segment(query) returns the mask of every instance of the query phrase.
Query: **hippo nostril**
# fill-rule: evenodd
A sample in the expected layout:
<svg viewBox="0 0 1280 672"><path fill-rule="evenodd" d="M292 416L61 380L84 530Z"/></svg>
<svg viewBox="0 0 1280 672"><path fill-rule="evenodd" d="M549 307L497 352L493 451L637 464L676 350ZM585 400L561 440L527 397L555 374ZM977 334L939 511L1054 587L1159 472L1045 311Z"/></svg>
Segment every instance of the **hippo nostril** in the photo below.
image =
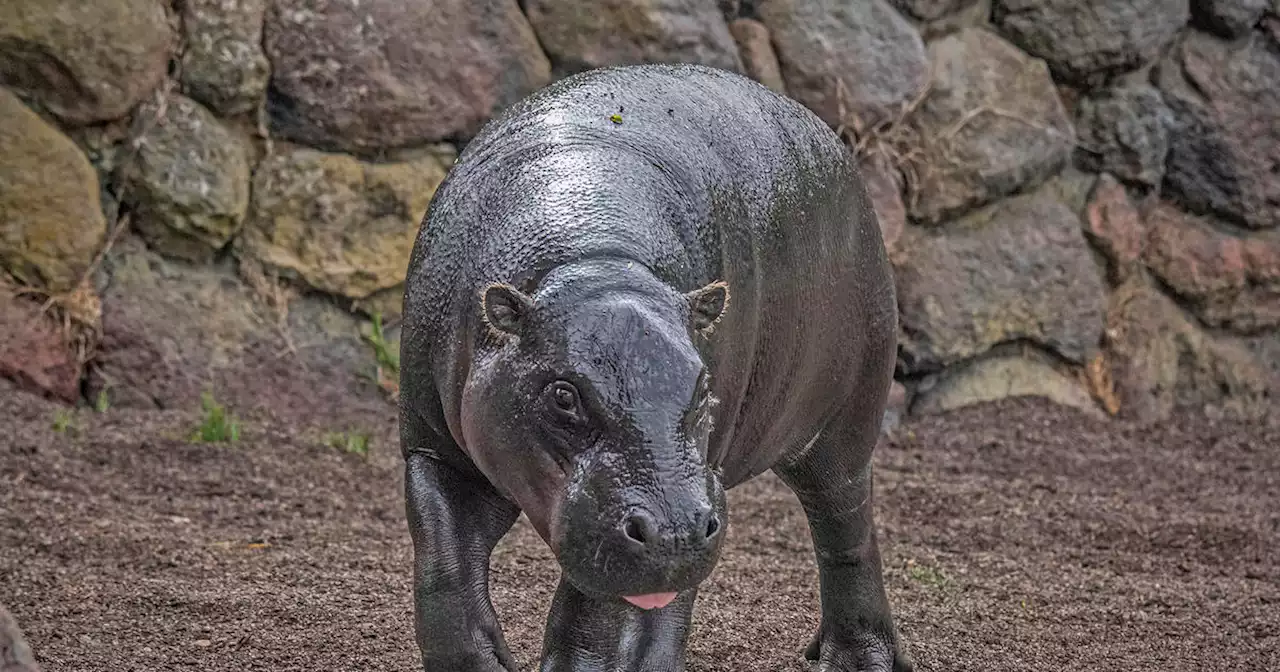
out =
<svg viewBox="0 0 1280 672"><path fill-rule="evenodd" d="M624 532L627 537L633 541L643 545L647 543L651 526L643 514L636 513L630 516L624 524Z"/></svg>
<svg viewBox="0 0 1280 672"><path fill-rule="evenodd" d="M707 522L706 531L706 538L709 540L714 538L720 529L720 522L717 515L712 514Z"/></svg>

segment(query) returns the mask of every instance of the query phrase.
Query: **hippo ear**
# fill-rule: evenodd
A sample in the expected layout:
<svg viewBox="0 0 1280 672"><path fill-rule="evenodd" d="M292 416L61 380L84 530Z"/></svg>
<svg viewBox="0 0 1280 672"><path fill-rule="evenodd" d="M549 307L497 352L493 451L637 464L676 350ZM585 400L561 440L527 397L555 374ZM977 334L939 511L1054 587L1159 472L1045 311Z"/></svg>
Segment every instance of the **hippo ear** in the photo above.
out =
<svg viewBox="0 0 1280 672"><path fill-rule="evenodd" d="M483 293L481 301L483 318L491 328L501 333L518 336L533 306L532 299L512 286L500 283L495 283L488 286Z"/></svg>
<svg viewBox="0 0 1280 672"><path fill-rule="evenodd" d="M699 289L690 292L685 295L690 305L692 326L698 331L709 331L725 312L729 301L729 291L727 283L721 281L717 281Z"/></svg>

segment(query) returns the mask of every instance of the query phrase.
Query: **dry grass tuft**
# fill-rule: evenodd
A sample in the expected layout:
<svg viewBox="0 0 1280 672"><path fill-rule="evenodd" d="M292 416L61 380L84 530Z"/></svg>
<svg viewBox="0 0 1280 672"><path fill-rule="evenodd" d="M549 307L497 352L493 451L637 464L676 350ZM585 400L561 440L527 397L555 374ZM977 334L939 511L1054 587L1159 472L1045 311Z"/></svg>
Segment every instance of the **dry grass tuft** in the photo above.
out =
<svg viewBox="0 0 1280 672"><path fill-rule="evenodd" d="M925 86L915 98L903 104L895 115L869 127L865 121L850 109L847 90L839 79L835 79L838 115L841 121L835 130L859 160L874 156L885 159L888 165L900 175L899 181L905 191L904 202L912 210L918 202L921 186L929 168L919 130L913 116L932 92L934 79L931 69Z"/></svg>
<svg viewBox="0 0 1280 672"><path fill-rule="evenodd" d="M1117 416L1122 407L1105 354L1099 353L1092 358L1086 365L1082 373L1083 382L1094 398L1099 401L1110 416Z"/></svg>

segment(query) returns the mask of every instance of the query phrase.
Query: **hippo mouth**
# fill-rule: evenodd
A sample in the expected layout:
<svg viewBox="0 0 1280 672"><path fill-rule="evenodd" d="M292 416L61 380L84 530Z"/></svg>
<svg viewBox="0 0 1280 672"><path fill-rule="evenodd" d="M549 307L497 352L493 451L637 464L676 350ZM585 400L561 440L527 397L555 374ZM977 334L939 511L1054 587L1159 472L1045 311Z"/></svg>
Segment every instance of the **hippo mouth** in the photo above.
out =
<svg viewBox="0 0 1280 672"><path fill-rule="evenodd" d="M623 596L624 600L637 607L644 610L660 609L671 603L679 594L675 592L667 592L665 593L657 593L629 596Z"/></svg>

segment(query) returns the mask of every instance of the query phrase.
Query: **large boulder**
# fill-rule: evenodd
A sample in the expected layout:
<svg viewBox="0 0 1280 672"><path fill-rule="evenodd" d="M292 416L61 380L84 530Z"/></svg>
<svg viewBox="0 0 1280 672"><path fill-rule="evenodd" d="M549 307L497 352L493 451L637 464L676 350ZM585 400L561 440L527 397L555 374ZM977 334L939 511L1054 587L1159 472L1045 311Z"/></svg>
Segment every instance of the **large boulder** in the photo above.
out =
<svg viewBox="0 0 1280 672"><path fill-rule="evenodd" d="M273 130L283 137L324 149L373 154L378 150L473 136L494 113L550 81L550 66L516 0L365 0L356 3L333 0L279 0L269 5L263 39L273 68L268 104Z"/></svg>
<svg viewBox="0 0 1280 672"><path fill-rule="evenodd" d="M934 75L933 88L912 117L911 126L920 181L911 203L911 215L922 223L935 224L1020 190L1030 188L1057 172L1069 159L1075 140L1074 130L1043 61L1031 58L998 36L983 28L970 28L929 43Z"/></svg>
<svg viewBox="0 0 1280 672"><path fill-rule="evenodd" d="M1191 0L1191 15L1196 25L1231 39L1240 37L1248 33L1253 28L1272 5L1273 0Z"/></svg>
<svg viewBox="0 0 1280 672"><path fill-rule="evenodd" d="M4 606L0 604L0 672L39 672L40 669L28 644L16 620Z"/></svg>
<svg viewBox="0 0 1280 672"><path fill-rule="evenodd" d="M1188 214L1168 204L1161 204L1148 214L1144 260L1153 273L1170 289L1188 301L1193 312L1207 324L1247 333L1280 326L1280 230L1241 235L1226 232L1221 225L1214 226L1209 219Z"/></svg>
<svg viewBox="0 0 1280 672"><path fill-rule="evenodd" d="M86 271L105 238L106 223L101 207L98 176L80 149L71 141L29 109L12 93L0 87L0 268L26 284L42 286L54 292L70 290Z"/></svg>
<svg viewBox="0 0 1280 672"><path fill-rule="evenodd" d="M1175 121L1159 90L1144 82L1120 84L1097 90L1083 97L1077 106L1076 125L1080 146L1078 155L1083 166L1096 172L1108 172L1122 179L1156 188L1163 180L1169 145L1169 130Z"/></svg>
<svg viewBox="0 0 1280 672"><path fill-rule="evenodd" d="M1082 82L1139 68L1156 58L1189 20L1188 0L995 0L992 18L1000 30L1026 51L1047 61L1056 78L1074 82Z"/></svg>
<svg viewBox="0 0 1280 672"><path fill-rule="evenodd" d="M941 413L972 405L997 401L1008 398L1027 397L1045 398L1057 404L1076 408L1089 414L1101 417L1101 413L1089 392L1080 381L1057 370L1041 356L998 355L947 368L938 380L920 388L911 406L911 413L918 415Z"/></svg>
<svg viewBox="0 0 1280 672"><path fill-rule="evenodd" d="M768 28L761 22L747 18L737 18L729 24L729 29L737 45L746 74L777 93L786 94L785 83Z"/></svg>
<svg viewBox="0 0 1280 672"><path fill-rule="evenodd" d="M981 354L998 344L1016 341L1031 341L1068 360L1083 364L1100 340L1106 301L1103 275L1084 236L1076 209L1063 201L1052 184L1031 193L1013 197L977 211L947 227L945 233L911 227L900 243L905 260L896 266L900 311L902 368L906 374L929 372Z"/></svg>
<svg viewBox="0 0 1280 672"><path fill-rule="evenodd" d="M154 248L166 254L194 261L207 261L230 241L241 225L248 206L250 169L245 144L207 110L194 101L176 94L158 104L144 104L139 113L136 160L128 169L128 197L134 212L132 223Z"/></svg>
<svg viewBox="0 0 1280 672"><path fill-rule="evenodd" d="M185 0L181 3L185 46L182 58L181 80L186 93L223 116L232 116L255 110L265 94L270 73L270 65L262 48L262 32L267 0Z"/></svg>
<svg viewBox="0 0 1280 672"><path fill-rule="evenodd" d="M1229 42L1195 31L1189 33L1160 69L1158 80L1175 118L1167 167L1166 186L1187 206L1200 213L1212 212L1246 226L1262 228L1280 226L1280 182L1276 172L1280 162L1280 38L1275 44L1259 32L1240 42Z"/></svg>
<svg viewBox="0 0 1280 672"><path fill-rule="evenodd" d="M1166 419L1177 409L1191 407L1253 418L1274 411L1274 396L1280 393L1280 379L1241 341L1208 335L1186 317L1174 302L1139 275L1135 275L1112 295L1108 309L1105 352L1105 359L1121 417L1143 422L1156 422Z"/></svg>
<svg viewBox="0 0 1280 672"><path fill-rule="evenodd" d="M260 164L254 176L251 212L237 244L240 253L284 277L297 279L315 289L359 300L403 282L414 241L428 204L455 157L449 150L426 152L413 159L391 163L365 163L346 155L300 149L270 156Z"/></svg>
<svg viewBox="0 0 1280 672"><path fill-rule="evenodd" d="M0 3L0 83L15 89L68 124L89 124L122 117L164 78L174 38L166 11L167 2L158 0L6 0Z"/></svg>
<svg viewBox="0 0 1280 672"><path fill-rule="evenodd" d="M757 11L771 32L789 94L804 104L833 127L844 124L858 131L897 117L908 104L918 97L928 83L928 63L921 35L884 0L864 0L854 3L835 0L771 0L760 4Z"/></svg>
<svg viewBox="0 0 1280 672"><path fill-rule="evenodd" d="M613 0L595 3L587 10L579 0L526 0L523 4L530 23L559 74L567 74L598 67L643 63L696 63L737 71L743 70L734 41L719 7L704 0Z"/></svg>

